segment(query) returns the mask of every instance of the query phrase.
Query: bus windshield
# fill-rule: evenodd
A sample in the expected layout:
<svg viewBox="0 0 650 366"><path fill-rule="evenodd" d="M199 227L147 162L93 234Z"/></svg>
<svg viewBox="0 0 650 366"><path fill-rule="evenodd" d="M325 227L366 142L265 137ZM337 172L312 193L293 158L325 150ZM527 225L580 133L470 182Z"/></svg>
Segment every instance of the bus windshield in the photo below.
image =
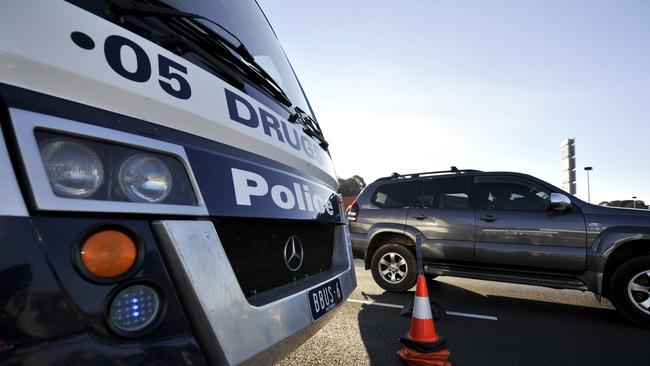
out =
<svg viewBox="0 0 650 366"><path fill-rule="evenodd" d="M178 10L190 13L198 14L218 24L232 33L242 41L254 58L256 63L262 67L286 93L294 106L306 111L311 111L301 88L278 40L264 15L255 0L240 0L236 1L218 0L205 1L201 0L162 0L161 3ZM198 19L204 26L227 37L227 33L215 24Z"/></svg>

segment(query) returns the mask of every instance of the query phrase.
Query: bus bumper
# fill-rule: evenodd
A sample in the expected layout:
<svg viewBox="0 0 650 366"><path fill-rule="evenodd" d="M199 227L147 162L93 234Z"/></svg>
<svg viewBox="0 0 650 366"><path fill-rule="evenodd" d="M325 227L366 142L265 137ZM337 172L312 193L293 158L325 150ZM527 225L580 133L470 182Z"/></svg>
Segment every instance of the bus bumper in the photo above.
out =
<svg viewBox="0 0 650 366"><path fill-rule="evenodd" d="M347 227L342 225L336 228L332 267L309 278L271 290L277 300L258 306L251 305L240 289L237 279L219 239L215 226L211 221L158 221L152 224L162 252L175 285L179 292L196 337L211 364L269 364L281 358L302 343L320 328L332 315L333 311L328 312L324 317L313 321L308 296L310 290L335 279L339 281L344 301L356 286L356 282Z"/></svg>

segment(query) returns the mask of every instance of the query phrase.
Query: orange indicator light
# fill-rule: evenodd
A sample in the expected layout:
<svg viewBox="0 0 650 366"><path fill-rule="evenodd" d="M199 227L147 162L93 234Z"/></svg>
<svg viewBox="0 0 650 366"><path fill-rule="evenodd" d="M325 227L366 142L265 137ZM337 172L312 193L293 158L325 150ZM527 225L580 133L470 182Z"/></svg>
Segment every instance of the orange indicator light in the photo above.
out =
<svg viewBox="0 0 650 366"><path fill-rule="evenodd" d="M104 278L116 277L125 273L131 269L137 258L137 248L135 243L131 237L119 231L113 230L103 230L92 235L86 239L81 248L81 259L86 269L94 275Z"/></svg>

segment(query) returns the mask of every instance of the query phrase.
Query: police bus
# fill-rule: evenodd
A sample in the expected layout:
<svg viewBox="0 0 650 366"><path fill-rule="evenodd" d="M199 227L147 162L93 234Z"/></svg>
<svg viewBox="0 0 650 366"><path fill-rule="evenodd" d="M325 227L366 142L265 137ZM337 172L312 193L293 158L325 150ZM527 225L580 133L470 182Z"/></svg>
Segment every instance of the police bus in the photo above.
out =
<svg viewBox="0 0 650 366"><path fill-rule="evenodd" d="M0 12L0 364L102 365L271 363L318 331L356 286L347 230L328 145L299 83L264 14L254 0L164 0L160 1L92 0L51 1L19 0L2 2Z"/></svg>

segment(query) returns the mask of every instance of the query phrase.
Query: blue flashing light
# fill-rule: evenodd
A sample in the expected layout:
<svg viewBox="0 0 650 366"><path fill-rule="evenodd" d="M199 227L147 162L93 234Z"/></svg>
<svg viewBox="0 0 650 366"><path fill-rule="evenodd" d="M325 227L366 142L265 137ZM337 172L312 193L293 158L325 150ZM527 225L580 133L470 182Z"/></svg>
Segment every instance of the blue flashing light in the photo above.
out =
<svg viewBox="0 0 650 366"><path fill-rule="evenodd" d="M112 300L109 313L109 320L114 327L124 332L137 332L145 328L155 321L159 314L161 306L159 296L153 288L145 285L134 285L126 288L119 292Z"/></svg>

